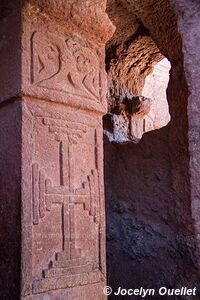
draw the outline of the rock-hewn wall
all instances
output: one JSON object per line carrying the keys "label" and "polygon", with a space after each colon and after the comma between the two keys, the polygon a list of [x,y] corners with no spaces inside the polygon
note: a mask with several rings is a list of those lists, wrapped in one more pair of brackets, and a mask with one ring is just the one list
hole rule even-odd
{"label": "rock-hewn wall", "polygon": [[[120,39],[118,44],[118,31],[123,30],[123,37],[131,35],[122,25],[124,9],[133,21],[135,17],[140,25],[138,29],[138,36],[142,26],[153,40],[163,55],[168,58],[171,63],[170,79],[167,91],[171,121],[169,125],[164,128],[145,134],[139,144],[130,144],[122,145],[110,142],[105,137],[105,169],[107,220],[107,230],[108,278],[110,285],[114,287],[123,286],[129,287],[147,286],[151,288],[162,285],[174,287],[181,286],[195,286],[198,281],[197,258],[197,250],[194,223],[192,216],[189,168],[188,131],[188,120],[187,109],[189,92],[187,87],[183,65],[182,41],[177,26],[177,18],[168,0],[159,1],[153,0],[148,1],[128,0],[118,2],[116,13],[110,8],[108,0],[108,14],[111,9],[111,19],[119,28],[108,46],[108,57],[110,65],[107,60],[109,82],[113,82],[112,59],[110,59],[110,49],[115,46],[115,65],[119,57],[119,68],[123,56],[121,51],[117,52],[123,45]],[[150,70],[153,64],[149,65],[145,74],[139,71],[148,59],[145,54],[137,60],[138,54],[137,52],[136,62],[132,71],[134,75],[130,77],[126,86],[129,93],[134,90],[128,86],[137,86],[133,92],[141,92],[142,81]],[[147,41],[140,44],[141,51],[148,52],[153,62],[157,60],[152,54],[152,50]],[[113,73],[118,78],[119,86],[121,83],[120,72]],[[137,43],[137,39],[133,35],[132,44]],[[112,107],[113,96],[110,101]],[[124,19],[129,20],[124,14]],[[131,64],[131,57],[128,62]]]}
{"label": "rock-hewn wall", "polygon": [[198,281],[196,275],[196,271],[194,257],[192,253],[193,249],[188,248],[185,242],[183,233],[177,218],[177,209],[176,204],[178,201],[177,196],[171,185],[170,167],[169,160],[169,148],[166,144],[166,136],[168,136],[168,127],[145,134],[140,144],[128,144],[110,143],[105,136],[105,144],[104,142],[106,165],[105,163],[106,186],[107,220],[107,250],[108,282],[116,291],[119,286],[126,288],[137,288],[141,286],[149,288],[153,288],[157,289],[162,286],[176,287],[181,286],[196,285]]}
{"label": "rock-hewn wall", "polygon": [[200,86],[199,82],[200,78],[199,74],[200,66],[199,52],[200,42],[200,32],[199,28],[200,12],[200,5],[199,1],[189,1],[183,0],[179,1],[175,0],[171,0],[171,2],[175,11],[178,16],[178,29],[182,37],[183,41],[184,64],[184,68],[186,76],[189,93],[187,110],[189,127],[188,135],[189,141],[190,163],[190,176],[192,208],[192,215],[194,219],[196,236],[198,247],[197,256],[198,254],[199,267],[200,265],[200,224],[199,220],[200,204],[199,198],[200,192],[200,187],[199,183],[200,173],[199,162],[200,157],[199,146],[199,119],[200,107],[199,102],[200,90]]}

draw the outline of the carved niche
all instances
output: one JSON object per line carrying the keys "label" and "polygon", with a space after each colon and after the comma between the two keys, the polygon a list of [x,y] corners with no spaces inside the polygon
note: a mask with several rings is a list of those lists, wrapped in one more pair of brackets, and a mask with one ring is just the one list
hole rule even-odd
{"label": "carved niche", "polygon": [[100,84],[101,80],[99,57],[95,50],[91,50],[86,41],[79,36],[74,35],[70,36],[66,35],[61,37],[51,33],[45,33],[36,31],[32,34],[31,41],[31,83],[36,86],[66,93],[71,95],[75,95],[95,101],[101,102],[101,88]]}
{"label": "carved niche", "polygon": [[[100,245],[101,241],[100,230],[101,225],[100,208],[101,204],[100,187],[100,181],[98,169],[98,159],[96,151],[97,145],[95,145],[96,137],[96,130],[94,126],[76,120],[74,115],[68,114],[66,118],[59,114],[51,115],[42,117],[38,115],[35,119],[34,132],[34,143],[32,173],[32,234],[33,238],[32,263],[32,292],[35,294],[51,290],[66,288],[100,282],[105,279],[101,269],[101,260]],[[90,160],[84,158],[90,151]],[[40,79],[45,77],[45,72],[41,75]],[[80,115],[78,119],[82,119]]]}

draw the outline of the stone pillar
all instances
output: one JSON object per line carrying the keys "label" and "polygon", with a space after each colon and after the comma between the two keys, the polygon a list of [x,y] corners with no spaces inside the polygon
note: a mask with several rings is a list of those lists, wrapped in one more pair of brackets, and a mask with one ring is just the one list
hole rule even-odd
{"label": "stone pillar", "polygon": [[0,120],[1,125],[0,136],[0,189],[2,218],[0,222],[2,235],[1,280],[0,298],[13,300],[22,299],[40,300],[71,299],[105,299],[103,288],[106,283],[105,248],[105,218],[103,178],[102,127],[102,115],[106,113],[106,79],[104,67],[104,45],[113,32],[113,27],[105,13],[105,1],[60,1],[27,1],[23,4],[9,0],[4,9],[5,14],[1,19],[1,45],[0,49],[1,59],[1,97]]}
{"label": "stone pillar", "polygon": [[189,3],[185,0],[178,1],[176,0],[171,0],[171,2],[177,15],[178,23],[178,29],[181,34],[183,42],[184,64],[184,71],[186,75],[187,84],[189,92],[188,93],[188,103],[187,107],[188,123],[189,156],[190,160],[189,168],[190,176],[191,205],[192,215],[191,217],[194,222],[196,243],[197,247],[196,253],[198,261],[198,269],[200,274],[200,186],[199,182],[200,174],[200,125],[199,121],[200,107],[200,68],[200,54],[199,56],[200,39],[199,20],[200,6],[198,2]]}

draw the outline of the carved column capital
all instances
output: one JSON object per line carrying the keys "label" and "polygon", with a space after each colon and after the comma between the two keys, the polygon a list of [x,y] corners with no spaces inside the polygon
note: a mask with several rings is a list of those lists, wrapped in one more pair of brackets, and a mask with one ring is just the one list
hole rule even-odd
{"label": "carved column capital", "polygon": [[[63,103],[72,106],[87,110],[95,111],[103,114],[107,111],[106,88],[107,90],[105,67],[105,42],[113,35],[114,28],[105,11],[105,0],[88,1],[74,0],[65,1],[63,0],[29,0],[15,1],[8,1],[7,15],[4,21],[0,34],[2,38],[2,45],[0,51],[1,56],[6,56],[6,67],[4,71],[4,76],[0,83],[1,94],[0,98],[0,102],[13,98],[22,96],[33,97],[40,99]],[[9,31],[9,24],[12,24],[12,32]],[[13,69],[18,69],[18,72],[13,72]]]}
{"label": "carved column capital", "polygon": [[21,91],[23,95],[36,97],[66,104],[86,110],[95,111],[103,114],[107,111],[106,88],[107,90],[105,67],[105,43],[113,33],[114,27],[105,12],[105,1],[92,0],[88,1],[74,1],[48,0],[36,1],[30,0],[24,4],[22,17],[22,21],[24,29],[22,37],[22,61],[27,63],[22,63],[22,87]]}

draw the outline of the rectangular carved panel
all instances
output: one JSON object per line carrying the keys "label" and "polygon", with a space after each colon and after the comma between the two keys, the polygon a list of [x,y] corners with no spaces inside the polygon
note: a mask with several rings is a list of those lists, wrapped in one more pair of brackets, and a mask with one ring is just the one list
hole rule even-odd
{"label": "rectangular carved panel", "polygon": [[76,286],[82,286],[104,281],[105,273],[103,257],[104,238],[102,234],[104,226],[102,187],[102,159],[100,138],[101,134],[101,122],[99,116],[93,117],[90,113],[68,108],[67,112],[55,104],[44,104],[37,101],[37,105],[27,102],[26,111],[29,111],[29,121],[31,128],[29,139],[31,143],[30,154],[31,164],[30,168],[31,182],[31,218],[30,222],[32,246],[30,261],[30,277],[31,293],[36,294],[52,290],[72,288]]}
{"label": "rectangular carved panel", "polygon": [[106,91],[106,76],[104,68],[104,56],[103,54],[104,48],[96,45],[92,42],[87,40],[79,35],[70,27],[57,29],[55,24],[46,24],[41,20],[37,20],[37,24],[27,22],[26,30],[23,36],[23,56],[28,63],[23,65],[22,72],[22,86],[24,94],[36,97],[42,99],[48,99],[54,102],[61,102],[87,109],[97,110],[102,112],[106,111],[106,99],[105,95]]}
{"label": "rectangular carved panel", "polygon": [[83,39],[76,35],[62,36],[59,37],[53,34],[39,31],[34,31],[31,37],[31,82],[36,85],[42,87],[65,92],[66,93],[90,99],[94,101],[100,101],[100,71],[98,55],[88,47],[86,43]]}

